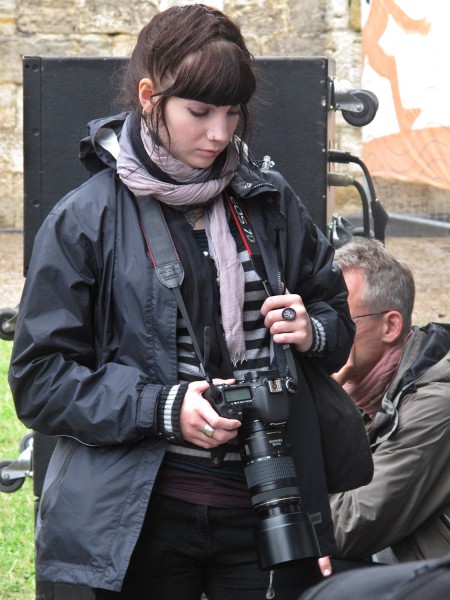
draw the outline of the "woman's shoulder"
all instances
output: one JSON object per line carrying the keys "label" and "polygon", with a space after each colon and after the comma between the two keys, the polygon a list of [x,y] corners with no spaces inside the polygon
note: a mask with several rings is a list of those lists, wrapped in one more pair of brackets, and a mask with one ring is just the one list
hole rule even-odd
{"label": "woman's shoulder", "polygon": [[49,213],[57,217],[72,214],[89,218],[94,214],[99,214],[103,209],[115,206],[119,197],[124,194],[126,189],[117,177],[114,169],[106,168],[88,179],[78,187],[69,192],[55,204]]}
{"label": "woman's shoulder", "polygon": [[60,235],[64,235],[64,231],[77,237],[98,238],[99,229],[105,230],[112,227],[117,217],[119,204],[122,198],[131,204],[131,199],[129,191],[116,176],[115,170],[107,168],[94,175],[75,189],[66,194],[60,201],[55,204],[44,221],[42,228],[46,230],[58,230]]}

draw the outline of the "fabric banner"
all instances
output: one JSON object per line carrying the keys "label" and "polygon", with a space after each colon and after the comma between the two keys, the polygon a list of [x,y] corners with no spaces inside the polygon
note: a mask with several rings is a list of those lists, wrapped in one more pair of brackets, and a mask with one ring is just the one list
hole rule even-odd
{"label": "fabric banner", "polygon": [[373,176],[428,185],[450,191],[450,34],[448,25],[450,21],[450,0],[361,0],[362,38],[362,88],[375,92],[379,101],[379,107],[374,120],[362,129],[364,160]]}

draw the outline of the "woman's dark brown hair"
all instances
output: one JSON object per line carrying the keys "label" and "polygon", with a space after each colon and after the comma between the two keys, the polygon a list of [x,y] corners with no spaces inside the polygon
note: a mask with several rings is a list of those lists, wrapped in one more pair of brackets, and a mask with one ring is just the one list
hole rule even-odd
{"label": "woman's dark brown hair", "polygon": [[238,25],[220,11],[201,4],[173,7],[156,15],[141,31],[124,75],[121,97],[125,110],[140,110],[138,87],[140,80],[148,76],[159,92],[155,96],[157,101],[152,112],[153,127],[157,130],[160,122],[166,125],[164,115],[165,101],[172,96],[195,100],[218,106],[241,105],[241,116],[238,133],[244,139],[250,127],[250,116],[248,104],[256,89],[256,70],[253,57],[248,50]]}

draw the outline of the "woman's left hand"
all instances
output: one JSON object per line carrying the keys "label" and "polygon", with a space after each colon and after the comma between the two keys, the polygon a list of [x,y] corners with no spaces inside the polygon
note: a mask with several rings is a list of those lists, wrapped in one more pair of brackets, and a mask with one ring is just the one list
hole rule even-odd
{"label": "woman's left hand", "polygon": [[287,293],[283,295],[270,296],[264,302],[261,308],[261,313],[265,317],[264,324],[270,331],[275,342],[281,344],[292,344],[299,352],[305,352],[310,349],[313,341],[312,325],[308,314],[301,298],[298,294],[293,294]]}

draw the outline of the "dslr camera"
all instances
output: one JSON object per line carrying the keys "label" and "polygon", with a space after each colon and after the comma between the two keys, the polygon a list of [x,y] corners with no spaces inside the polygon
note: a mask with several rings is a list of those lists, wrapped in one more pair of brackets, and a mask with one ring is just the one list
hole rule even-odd
{"label": "dslr camera", "polygon": [[239,451],[244,464],[244,470],[247,484],[258,520],[255,530],[256,548],[260,567],[266,570],[300,560],[320,556],[320,551],[314,528],[309,515],[301,510],[301,501],[296,472],[291,450],[291,443],[285,427],[289,413],[290,402],[297,394],[297,386],[293,379],[280,377],[276,370],[245,373],[244,380],[231,384],[212,384],[204,396],[222,417],[239,419],[242,423],[238,436]]}

